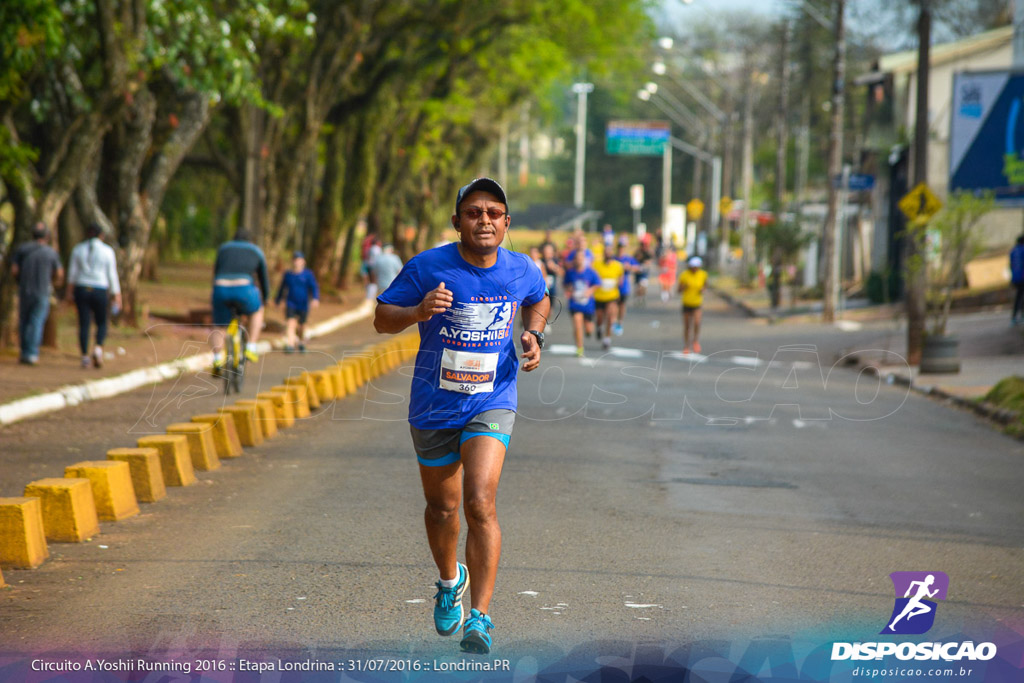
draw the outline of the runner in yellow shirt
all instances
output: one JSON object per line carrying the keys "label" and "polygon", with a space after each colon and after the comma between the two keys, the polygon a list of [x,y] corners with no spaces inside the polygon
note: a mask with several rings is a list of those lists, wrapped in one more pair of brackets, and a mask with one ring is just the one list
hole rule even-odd
{"label": "runner in yellow shirt", "polygon": [[620,288],[624,279],[625,271],[622,263],[610,258],[606,258],[605,252],[596,252],[592,268],[597,274],[601,282],[594,294],[596,305],[596,318],[598,334],[603,331],[602,345],[605,350],[609,349],[611,345],[611,335],[612,325],[618,322],[618,304],[620,297]]}
{"label": "runner in yellow shirt", "polygon": [[681,295],[683,324],[683,338],[684,344],[683,353],[687,354],[691,352],[700,353],[701,349],[699,338],[702,315],[703,293],[705,288],[708,275],[706,271],[702,269],[702,261],[700,257],[694,256],[688,260],[688,268],[681,273],[678,279],[678,289]]}

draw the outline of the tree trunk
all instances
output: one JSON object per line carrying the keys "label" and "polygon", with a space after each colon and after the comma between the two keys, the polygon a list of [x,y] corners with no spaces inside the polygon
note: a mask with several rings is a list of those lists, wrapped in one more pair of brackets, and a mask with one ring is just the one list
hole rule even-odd
{"label": "tree trunk", "polygon": [[[907,274],[906,307],[908,324],[907,335],[907,362],[912,366],[920,363],[924,339],[926,316],[926,270],[923,263],[925,253],[924,230],[910,230],[905,241],[905,254],[904,263],[910,264],[921,263],[921,268],[912,267]],[[928,143],[928,102],[930,65],[931,15],[930,0],[919,0],[920,10],[918,25],[918,51],[916,119],[915,123],[913,169],[914,184],[927,183]]]}
{"label": "tree trunk", "polygon": [[310,256],[310,268],[320,281],[326,281],[329,275],[340,231],[341,197],[344,173],[343,146],[344,129],[337,125],[326,138],[325,162],[321,182],[321,192],[318,204],[317,219],[313,241],[314,247]]}
{"label": "tree trunk", "polygon": [[835,225],[837,220],[844,220],[845,216],[837,218],[839,191],[833,183],[842,170],[843,138],[843,114],[845,83],[845,26],[844,22],[845,0],[837,0],[835,27],[835,49],[833,63],[833,80],[831,108],[831,123],[828,160],[828,207],[823,231],[822,248],[825,267],[823,313],[823,322],[834,322],[836,303],[838,296],[839,280],[838,265],[835,258],[837,245]]}
{"label": "tree trunk", "polygon": [[[144,170],[141,163],[150,147],[156,103],[140,105],[139,118],[132,124],[119,169],[119,200],[122,252],[119,267],[122,288],[124,319],[131,324],[137,324],[140,309],[138,305],[138,287],[149,239],[167,188],[182,160],[201,135],[209,121],[210,114],[209,97],[200,93],[179,94],[181,105],[177,125],[164,144],[154,152]],[[139,92],[136,101],[147,99]],[[141,149],[142,159],[137,157]]]}

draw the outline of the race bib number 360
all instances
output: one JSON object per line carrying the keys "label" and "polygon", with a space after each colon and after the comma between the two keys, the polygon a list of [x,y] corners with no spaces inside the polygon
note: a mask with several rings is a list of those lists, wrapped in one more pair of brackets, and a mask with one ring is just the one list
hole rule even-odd
{"label": "race bib number 360", "polygon": [[493,392],[498,358],[499,353],[478,353],[452,350],[445,348],[443,352],[440,373],[439,388],[466,394],[473,394]]}

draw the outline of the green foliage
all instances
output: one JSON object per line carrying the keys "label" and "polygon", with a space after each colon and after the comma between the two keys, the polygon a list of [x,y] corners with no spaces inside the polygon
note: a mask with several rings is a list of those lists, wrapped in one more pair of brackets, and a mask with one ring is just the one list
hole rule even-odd
{"label": "green foliage", "polygon": [[55,58],[64,44],[63,18],[55,0],[6,0],[0,4],[0,104],[12,102],[22,96],[27,82],[42,60]]}
{"label": "green foliage", "polygon": [[927,312],[932,321],[930,333],[936,335],[944,335],[955,290],[964,286],[964,268],[967,262],[976,257],[980,250],[981,233],[976,229],[982,218],[995,207],[994,198],[990,191],[978,196],[967,192],[957,192],[949,197],[945,205],[930,222],[912,222],[907,229],[908,236],[925,244],[925,249],[907,262],[906,267],[910,274],[925,272]]}
{"label": "green foliage", "polygon": [[803,230],[799,222],[793,221],[776,221],[764,224],[758,224],[755,231],[755,236],[758,250],[773,263],[790,264],[794,262],[801,250],[813,240],[814,234]]}

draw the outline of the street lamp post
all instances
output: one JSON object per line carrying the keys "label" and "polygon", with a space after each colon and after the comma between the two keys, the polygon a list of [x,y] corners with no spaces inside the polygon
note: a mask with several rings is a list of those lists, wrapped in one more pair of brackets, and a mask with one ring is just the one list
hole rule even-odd
{"label": "street lamp post", "polygon": [[579,210],[583,209],[584,201],[585,148],[586,125],[587,95],[595,89],[592,83],[580,82],[572,84],[572,91],[577,94],[576,150],[574,194],[574,206]]}
{"label": "street lamp post", "polygon": [[[718,219],[722,184],[722,160],[720,156],[714,155],[674,137],[670,136],[663,155],[662,237],[665,242],[669,239],[668,220],[669,206],[671,202],[671,171],[672,155],[671,148],[674,147],[694,157],[699,162],[710,163],[712,171],[711,216],[713,225]],[[638,97],[644,101],[652,102],[676,124],[684,128],[689,127],[685,119],[666,102],[655,96],[659,91],[656,85],[652,83],[638,92]]]}

